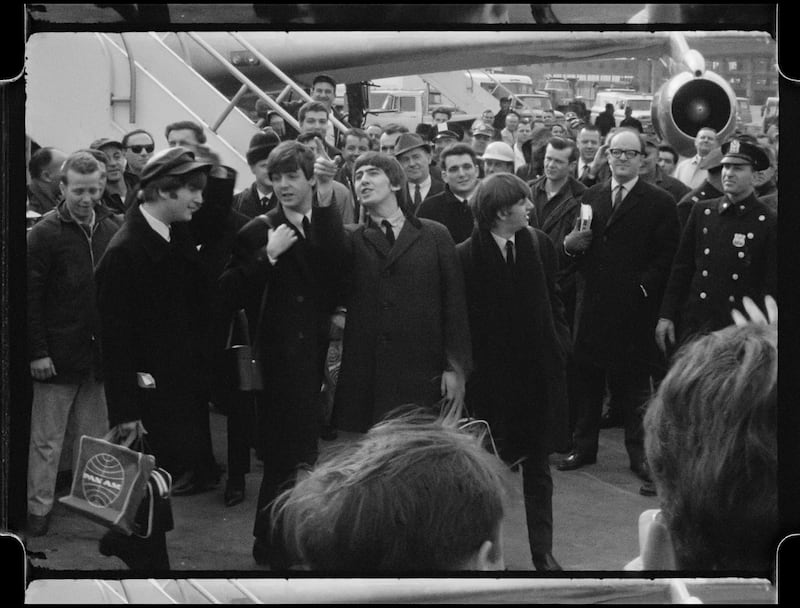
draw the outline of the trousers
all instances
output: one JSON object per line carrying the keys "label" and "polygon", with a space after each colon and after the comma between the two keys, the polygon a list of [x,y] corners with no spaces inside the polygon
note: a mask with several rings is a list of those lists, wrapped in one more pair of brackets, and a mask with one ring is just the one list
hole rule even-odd
{"label": "trousers", "polygon": [[72,413],[75,432],[75,444],[72,449],[73,459],[78,456],[78,444],[82,434],[100,438],[108,432],[108,415],[103,383],[96,380],[93,375],[82,382],[75,384],[59,384],[34,381],[31,420],[31,434],[29,448],[28,479],[28,510],[31,515],[45,516],[52,510],[55,491],[55,484],[69,418]]}

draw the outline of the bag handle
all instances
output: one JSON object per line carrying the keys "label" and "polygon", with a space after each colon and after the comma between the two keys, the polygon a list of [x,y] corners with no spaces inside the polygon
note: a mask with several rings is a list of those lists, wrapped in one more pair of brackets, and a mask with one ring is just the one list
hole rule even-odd
{"label": "bag handle", "polygon": [[104,440],[127,448],[131,448],[135,441],[139,441],[141,446],[144,447],[144,435],[145,431],[143,426],[140,421],[136,428],[136,432],[129,433],[125,441],[121,442],[119,441],[119,427],[116,426],[109,430],[103,437]]}

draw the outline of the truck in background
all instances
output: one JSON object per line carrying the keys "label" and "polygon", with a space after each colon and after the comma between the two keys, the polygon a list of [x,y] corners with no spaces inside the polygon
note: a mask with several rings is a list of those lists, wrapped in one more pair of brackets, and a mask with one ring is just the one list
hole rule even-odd
{"label": "truck in background", "polygon": [[466,131],[485,109],[490,109],[496,112],[499,108],[499,99],[508,96],[514,98],[514,106],[518,109],[528,109],[533,115],[543,111],[542,93],[536,91],[530,77],[490,70],[464,70],[380,79],[370,82],[369,107],[365,123],[383,125],[391,123],[401,124],[413,131],[419,123],[432,124],[431,110],[437,107],[446,107],[453,112],[451,121],[461,125]]}

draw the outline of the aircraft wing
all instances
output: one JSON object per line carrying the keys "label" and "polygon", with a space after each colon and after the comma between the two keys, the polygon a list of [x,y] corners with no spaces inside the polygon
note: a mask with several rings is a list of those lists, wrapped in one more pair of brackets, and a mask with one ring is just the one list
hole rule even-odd
{"label": "aircraft wing", "polygon": [[[242,32],[237,34],[256,48],[278,67],[297,81],[308,82],[318,73],[327,73],[340,82],[356,82],[386,77],[505,65],[518,65],[620,56],[657,58],[669,53],[669,32],[594,31],[590,32],[542,31],[349,31],[295,31],[291,32]],[[199,35],[224,56],[231,57],[238,52],[242,72],[266,90],[281,84],[277,79],[265,73],[263,66],[252,67],[241,59],[249,54],[233,36],[223,32],[205,32]],[[211,80],[228,77],[216,61],[185,33],[167,35],[164,41],[201,73]],[[760,32],[702,32],[703,36],[769,36]],[[691,45],[692,33],[685,33],[687,39]]]}

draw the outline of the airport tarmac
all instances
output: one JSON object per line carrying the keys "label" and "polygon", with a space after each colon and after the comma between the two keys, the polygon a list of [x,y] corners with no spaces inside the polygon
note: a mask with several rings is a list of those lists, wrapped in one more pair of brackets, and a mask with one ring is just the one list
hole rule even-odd
{"label": "airport tarmac", "polygon": [[[554,466],[563,456],[556,454],[551,456],[554,491],[554,556],[566,571],[622,571],[624,565],[638,555],[638,517],[645,510],[658,507],[658,498],[639,495],[640,481],[629,469],[621,428],[601,430],[598,462],[575,471],[560,472]],[[253,455],[250,475],[246,478],[246,499],[241,505],[225,508],[223,501],[224,479],[216,489],[199,495],[172,498],[175,529],[166,535],[172,571],[192,573],[240,573],[266,571],[266,567],[256,565],[251,555],[253,521],[262,465]],[[28,554],[34,567],[55,571],[80,571],[90,578],[93,572],[127,570],[125,565],[119,558],[102,556],[98,550],[98,542],[106,529],[57,503],[54,509],[48,535],[27,539]],[[515,484],[519,494],[513,502],[504,526],[504,550],[507,569],[513,571],[533,571],[521,494],[522,480],[518,473]],[[215,453],[219,463],[226,463],[226,417],[212,410],[211,422]],[[353,436],[341,432],[336,442],[321,442],[322,451]]]}

